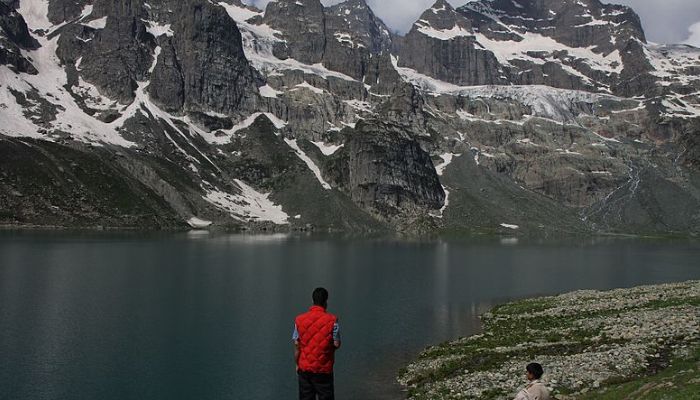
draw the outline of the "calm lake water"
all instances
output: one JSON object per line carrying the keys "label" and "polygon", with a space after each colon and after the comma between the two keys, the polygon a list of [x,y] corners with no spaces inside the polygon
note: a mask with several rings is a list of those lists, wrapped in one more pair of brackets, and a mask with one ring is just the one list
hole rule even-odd
{"label": "calm lake water", "polygon": [[578,239],[572,243],[514,243],[506,240],[406,242],[391,240],[363,240],[326,237],[207,235],[136,235],[0,232],[0,400],[37,399],[199,399],[295,399],[296,385],[291,340],[294,315],[307,309],[314,286],[326,286],[330,292],[329,309],[340,317],[344,346],[336,356],[337,399],[397,399],[403,396],[394,382],[397,371],[427,345],[479,332],[478,315],[496,304],[517,298],[589,288],[604,289],[700,278],[700,247],[697,243]]}

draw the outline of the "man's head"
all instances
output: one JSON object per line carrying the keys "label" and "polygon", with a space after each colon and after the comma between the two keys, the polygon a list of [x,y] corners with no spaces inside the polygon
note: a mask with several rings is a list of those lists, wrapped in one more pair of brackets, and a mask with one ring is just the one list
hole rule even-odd
{"label": "man's head", "polygon": [[314,290],[312,296],[313,304],[325,308],[327,307],[328,293],[328,292],[325,288],[319,287]]}
{"label": "man's head", "polygon": [[529,381],[540,379],[544,373],[542,365],[538,363],[531,363],[527,365],[526,369],[527,373],[527,377]]}

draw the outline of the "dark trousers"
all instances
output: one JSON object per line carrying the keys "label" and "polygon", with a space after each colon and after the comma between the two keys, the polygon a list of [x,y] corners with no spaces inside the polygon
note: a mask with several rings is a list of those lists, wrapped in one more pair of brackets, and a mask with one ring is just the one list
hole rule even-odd
{"label": "dark trousers", "polygon": [[299,391],[299,400],[334,400],[334,391],[333,374],[323,374],[298,371]]}

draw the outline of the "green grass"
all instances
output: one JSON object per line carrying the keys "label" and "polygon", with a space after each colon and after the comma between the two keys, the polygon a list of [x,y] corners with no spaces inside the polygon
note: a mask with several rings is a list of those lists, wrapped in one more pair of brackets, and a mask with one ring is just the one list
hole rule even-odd
{"label": "green grass", "polygon": [[690,357],[686,359],[677,359],[673,361],[670,367],[655,375],[648,376],[627,382],[609,385],[602,389],[579,396],[576,400],[700,400],[700,347],[696,347]]}
{"label": "green grass", "polygon": [[[467,370],[471,373],[494,370],[512,358],[534,359],[546,355],[570,355],[583,353],[587,348],[626,343],[626,339],[608,338],[596,329],[582,329],[577,321],[601,317],[610,317],[630,311],[653,310],[682,306],[700,307],[700,296],[674,297],[647,301],[630,307],[618,309],[602,309],[580,311],[570,315],[533,315],[557,306],[557,299],[552,297],[522,300],[498,306],[484,316],[484,334],[473,338],[444,343],[427,348],[418,357],[418,363],[426,361],[433,365],[428,368],[405,368],[398,374],[408,385],[408,394],[410,399],[429,399],[428,392],[432,384],[452,378]],[[646,376],[651,372],[642,370],[638,371],[639,377],[628,377],[626,382],[603,382],[601,389],[580,399],[695,399],[700,400],[700,374],[698,365],[700,347],[695,349],[691,360],[673,360],[672,366],[653,376]],[[524,341],[523,332],[535,333],[548,346],[517,346]],[[481,395],[484,400],[502,398],[503,394],[498,387]],[[654,396],[656,392],[662,397],[624,397],[628,395],[644,392],[645,396],[648,388],[648,396]],[[558,387],[559,393],[572,393],[574,388]],[[672,397],[663,397],[664,391],[678,392]],[[658,348],[660,353],[671,348]],[[446,393],[445,398],[454,398]],[[690,369],[691,373],[681,373]],[[667,347],[672,343],[663,343]]]}

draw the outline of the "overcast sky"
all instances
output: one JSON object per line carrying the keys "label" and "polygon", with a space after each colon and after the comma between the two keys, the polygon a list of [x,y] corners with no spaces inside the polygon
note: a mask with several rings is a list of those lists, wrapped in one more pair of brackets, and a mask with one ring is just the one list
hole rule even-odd
{"label": "overcast sky", "polygon": [[[687,42],[700,47],[700,0],[616,0],[613,2],[631,5],[641,17],[649,41],[660,43],[674,43]],[[366,0],[375,13],[392,29],[401,33],[405,33],[417,19],[419,15],[433,4],[435,0]],[[263,8],[271,0],[244,0],[244,2]],[[455,6],[464,5],[468,0],[447,0]],[[343,0],[321,0],[326,5],[337,4]]]}

